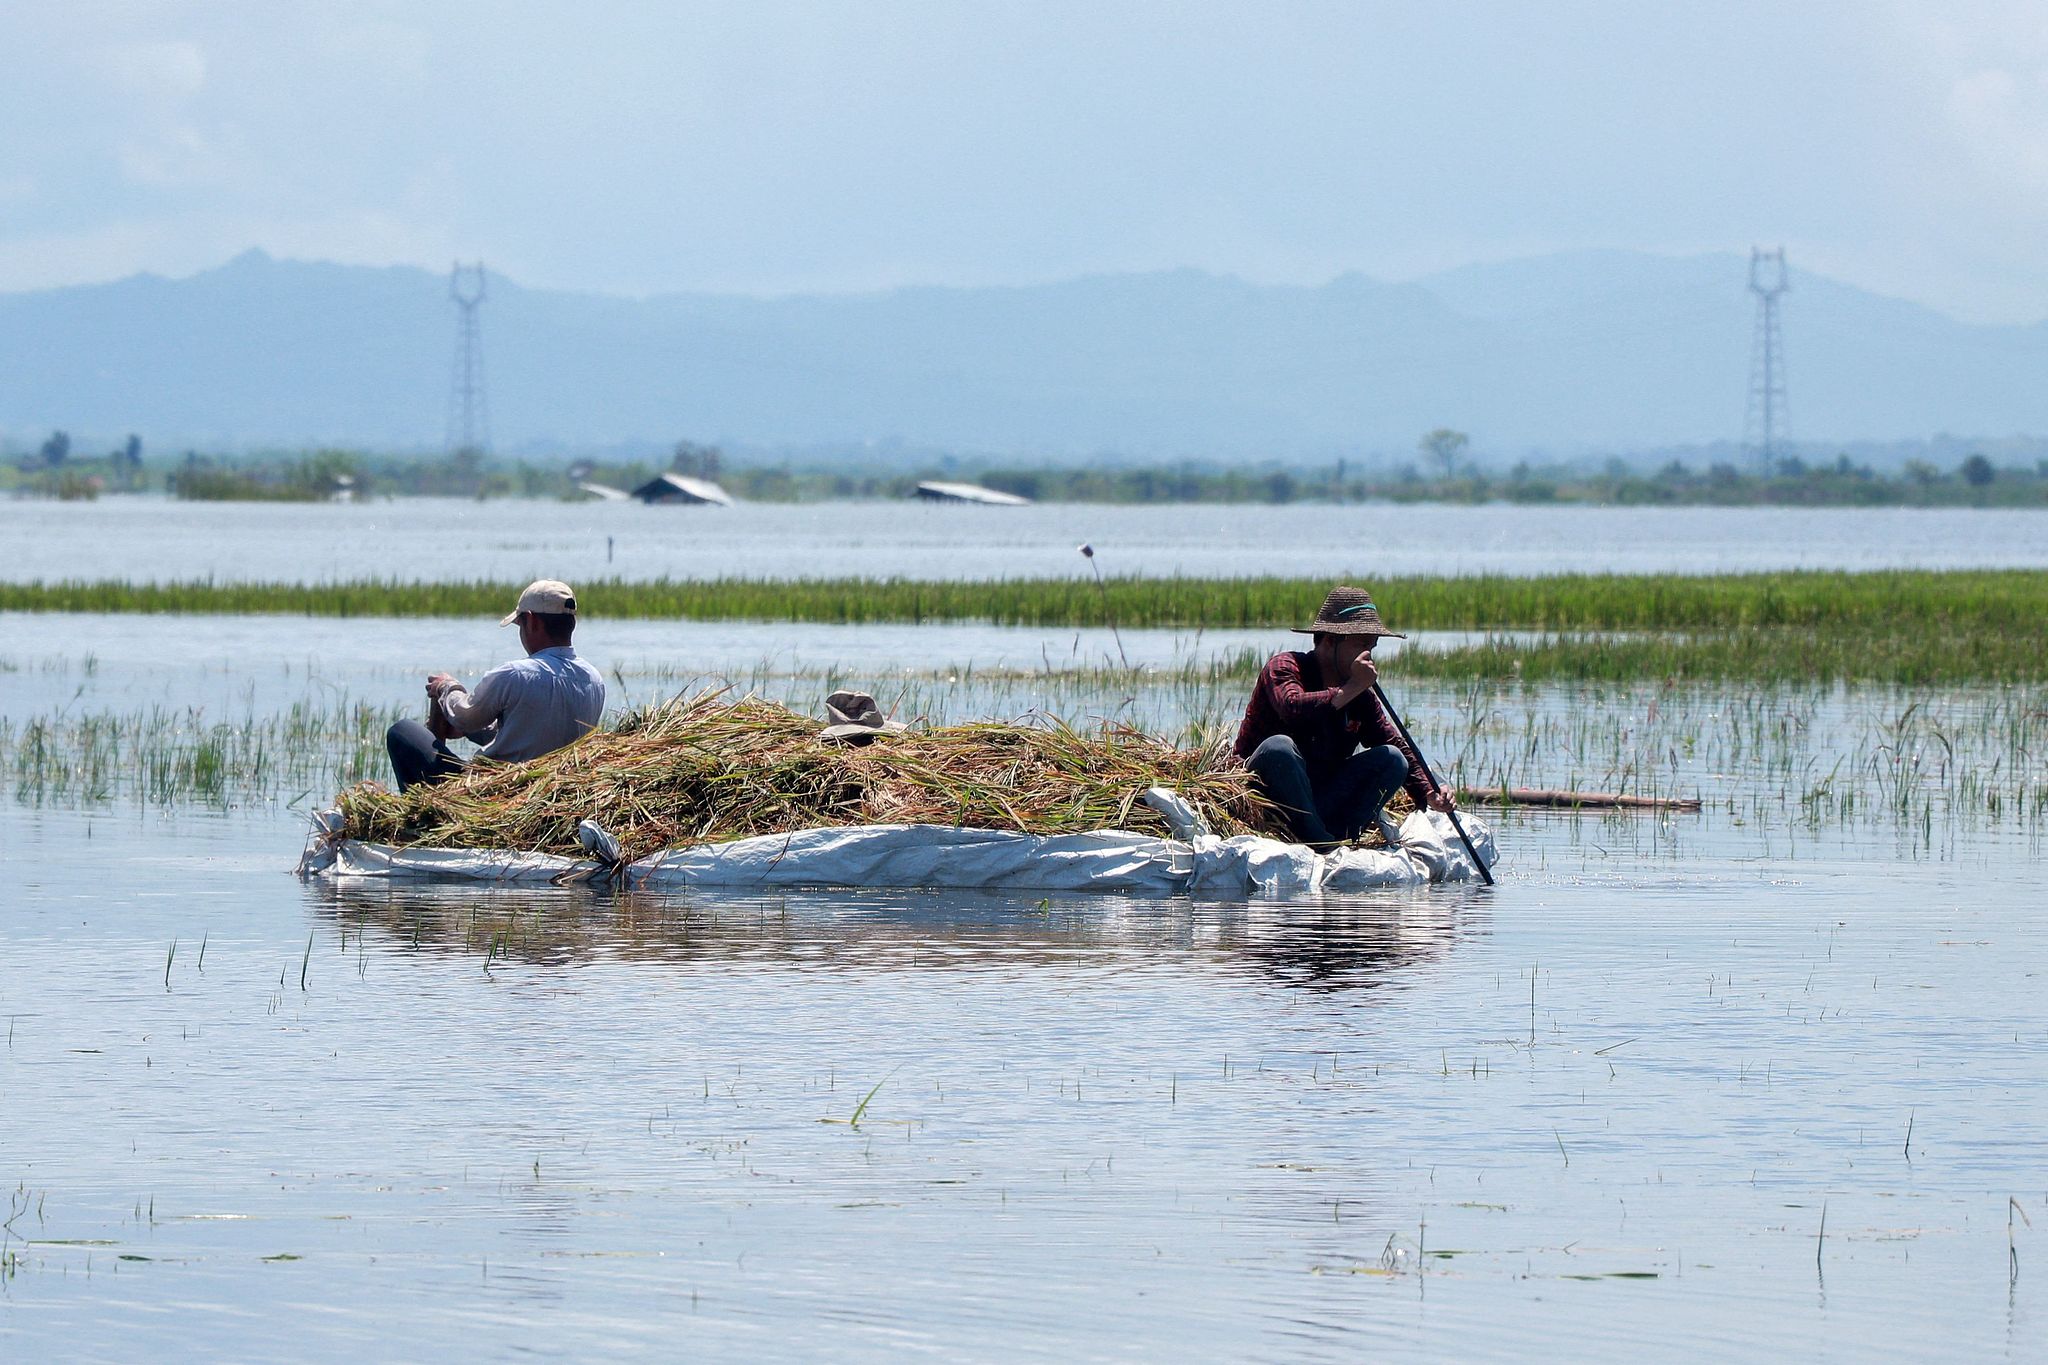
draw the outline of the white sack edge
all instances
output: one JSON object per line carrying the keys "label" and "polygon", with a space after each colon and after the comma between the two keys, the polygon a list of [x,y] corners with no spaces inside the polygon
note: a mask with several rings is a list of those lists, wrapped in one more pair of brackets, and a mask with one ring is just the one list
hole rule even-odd
{"label": "white sack edge", "polygon": [[[1477,880],[1477,871],[1446,815],[1418,810],[1402,822],[1399,848],[1342,850],[1320,855],[1305,846],[1257,836],[1216,837],[1177,794],[1154,789],[1145,795],[1180,837],[1167,838],[1116,830],[1050,835],[911,824],[819,828],[664,851],[614,869],[617,844],[590,820],[578,832],[595,859],[582,860],[544,853],[388,846],[342,838],[339,811],[317,812],[299,869],[301,876],[423,878],[526,884],[588,880],[614,872],[626,886],[655,890],[691,887],[784,887],[1001,888],[1164,894],[1184,893],[1274,899]],[[1497,862],[1492,832],[1483,820],[1465,815],[1466,834],[1489,869]]]}

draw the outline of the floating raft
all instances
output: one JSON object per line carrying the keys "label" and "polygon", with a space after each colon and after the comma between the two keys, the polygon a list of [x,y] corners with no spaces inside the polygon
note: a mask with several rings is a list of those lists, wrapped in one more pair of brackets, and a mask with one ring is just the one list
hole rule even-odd
{"label": "floating raft", "polygon": [[[1140,798],[1174,830],[1170,837],[1114,830],[1048,835],[928,824],[833,826],[665,850],[626,863],[615,841],[595,820],[582,821],[577,836],[586,856],[467,848],[399,847],[347,838],[340,810],[318,812],[299,867],[301,877],[430,879],[503,884],[610,883],[631,889],[844,887],[985,888],[1287,899],[1478,880],[1477,870],[1445,815],[1417,810],[1399,826],[1400,844],[1386,848],[1348,848],[1329,853],[1258,835],[1216,836],[1196,809],[1173,791],[1153,787]],[[1464,825],[1476,851],[1490,868],[1497,858],[1490,828],[1469,815]]]}
{"label": "floating raft", "polygon": [[[300,871],[319,876],[426,876],[500,882],[607,880],[636,887],[1003,887],[1168,894],[1194,892],[1276,897],[1476,879],[1479,873],[1445,816],[1409,815],[1397,848],[1347,849],[1324,855],[1286,839],[1286,819],[1245,772],[1123,726],[1085,736],[1061,724],[980,724],[887,734],[857,746],[821,742],[817,722],[773,703],[706,692],[661,703],[551,754],[520,764],[477,763],[450,780],[396,794],[369,782],[342,792],[334,809],[317,814]],[[1474,820],[1474,844],[1491,863],[1492,835]]]}

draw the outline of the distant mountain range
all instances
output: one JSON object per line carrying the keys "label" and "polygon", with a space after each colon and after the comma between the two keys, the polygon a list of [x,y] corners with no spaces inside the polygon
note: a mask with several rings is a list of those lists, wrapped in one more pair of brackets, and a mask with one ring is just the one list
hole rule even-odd
{"label": "distant mountain range", "polygon": [[[752,448],[877,443],[1001,455],[1312,459],[1411,455],[1419,432],[1442,425],[1466,430],[1482,456],[1619,452],[1741,439],[1752,323],[1745,257],[1586,252],[1463,268],[1396,285],[1352,273],[1315,288],[1258,285],[1190,270],[1092,277],[1028,287],[908,288],[867,295],[766,298],[681,294],[638,300],[522,287],[495,274],[481,315],[489,407],[497,446],[564,449],[686,437]],[[176,281],[145,274],[111,283],[0,296],[0,432],[19,446],[58,426],[85,433],[140,432],[158,454],[168,445],[342,444],[435,448],[444,437],[455,326],[445,277],[423,270],[280,261],[253,250],[218,268]],[[1784,310],[1793,437],[1816,442],[1913,440],[1947,432],[1993,437],[2048,429],[2048,326],[1978,326],[1812,274],[1796,273]]]}

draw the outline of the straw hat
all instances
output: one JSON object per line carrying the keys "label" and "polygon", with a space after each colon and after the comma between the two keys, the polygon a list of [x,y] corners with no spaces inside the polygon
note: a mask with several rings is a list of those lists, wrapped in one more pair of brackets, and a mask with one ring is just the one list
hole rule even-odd
{"label": "straw hat", "polygon": [[832,742],[867,743],[882,734],[902,732],[908,728],[905,724],[886,719],[872,695],[839,690],[826,698],[826,710],[830,723],[819,732],[819,739]]}
{"label": "straw hat", "polygon": [[1336,586],[1328,593],[1311,627],[1292,628],[1294,633],[1345,635],[1365,635],[1390,638],[1407,638],[1403,634],[1387,630],[1381,621],[1376,607],[1365,590],[1349,586]]}

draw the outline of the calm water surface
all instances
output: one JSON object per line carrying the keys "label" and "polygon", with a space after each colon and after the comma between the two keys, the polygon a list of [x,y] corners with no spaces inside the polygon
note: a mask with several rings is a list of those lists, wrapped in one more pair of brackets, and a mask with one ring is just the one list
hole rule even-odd
{"label": "calm water surface", "polygon": [[1092,541],[1105,573],[1150,576],[1296,574],[1312,577],[1442,573],[1707,572],[1794,568],[2048,566],[2048,510],[1627,508],[1494,506],[1158,506],[1044,505],[1015,509],[881,502],[693,508],[420,499],[351,505],[193,504],[154,498],[110,498],[90,503],[18,501],[0,505],[0,577],[255,580],[561,578],[896,576],[939,579],[1062,576],[1085,571],[1075,547]]}
{"label": "calm water surface", "polygon": [[[2048,956],[2032,868],[1994,840],[1928,862],[1847,844],[1770,862],[1698,845],[1674,859],[1635,822],[1526,817],[1502,828],[1512,862],[1497,891],[1414,893],[1318,907],[901,893],[631,897],[298,884],[287,876],[297,821],[267,812],[166,816],[11,807],[0,813],[1,1177],[11,1193],[0,1341],[15,1358],[123,1359],[170,1354],[345,1359],[405,1341],[408,1354],[926,1357],[1354,1359],[1367,1350],[1486,1360],[1644,1355],[2038,1359],[2048,1166],[2048,1040],[2038,999]],[[2007,1198],[2034,1217],[2009,1279]]]}
{"label": "calm water surface", "polygon": [[[340,620],[289,616],[108,615],[0,612],[0,683],[16,713],[80,696],[111,706],[159,702],[177,705],[239,703],[253,693],[259,706],[295,699],[311,688],[416,700],[426,673],[441,668],[469,678],[520,653],[514,631],[499,629],[495,619]],[[849,625],[592,619],[578,628],[577,650],[612,678],[625,674],[624,696],[635,687],[674,690],[702,680],[858,671],[865,675],[987,670],[1033,673],[1115,665],[1120,645],[1108,630],[953,624],[938,628],[908,624]],[[1163,668],[1182,662],[1290,647],[1297,638],[1275,630],[1195,631],[1135,628],[1121,632],[1122,654],[1133,666]],[[1460,632],[1431,632],[1427,639],[1440,646],[1474,637]],[[1385,653],[1392,658],[1404,642],[1392,641]]]}
{"label": "calm water surface", "polygon": [[[606,673],[613,710],[708,686],[732,686],[794,697],[800,708],[821,713],[823,697],[846,682],[870,690],[892,710],[918,716],[936,692],[945,692],[945,714],[960,719],[1013,714],[1035,706],[1059,709],[1075,699],[1061,675],[1119,665],[1170,673],[1178,665],[1264,655],[1299,642],[1281,630],[1100,630],[953,624],[788,625],[783,623],[590,620],[578,631],[577,650]],[[215,720],[273,711],[301,702],[319,706],[361,700],[397,715],[420,709],[425,675],[440,668],[471,680],[518,652],[516,639],[489,619],[407,619],[356,621],[280,616],[109,615],[0,612],[0,714],[200,708]],[[1443,649],[1484,638],[1471,632],[1435,631],[1382,645],[1378,658],[1397,661],[1404,648]],[[1163,723],[1173,718],[1149,706],[1145,713]]]}

